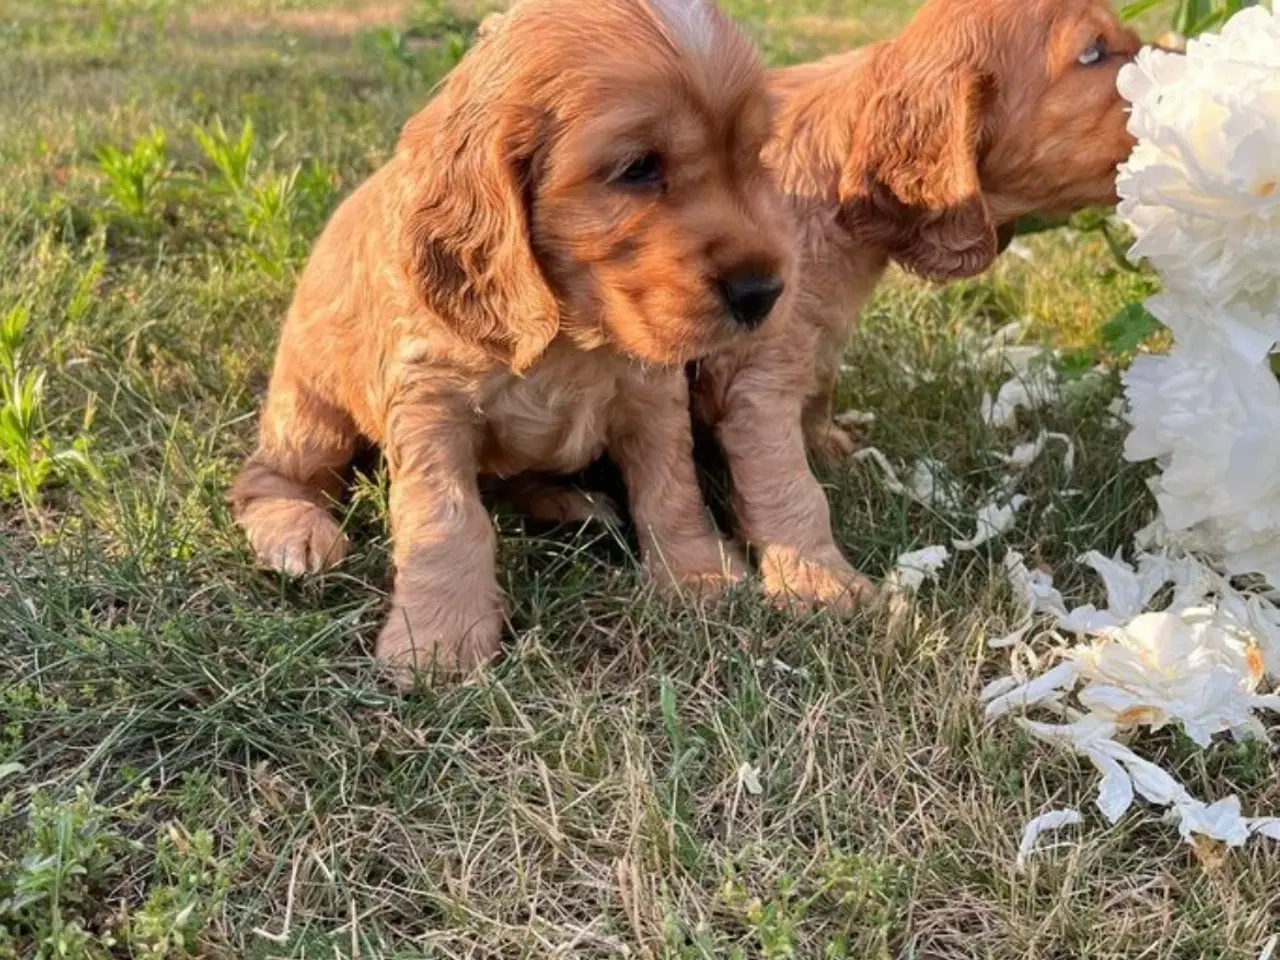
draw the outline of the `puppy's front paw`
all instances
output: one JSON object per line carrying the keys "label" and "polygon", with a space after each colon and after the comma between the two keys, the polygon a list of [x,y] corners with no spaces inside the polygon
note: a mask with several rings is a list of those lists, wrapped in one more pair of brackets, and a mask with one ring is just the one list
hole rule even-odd
{"label": "puppy's front paw", "polygon": [[661,590],[670,593],[687,592],[700,599],[710,599],[730,589],[748,576],[749,568],[740,551],[731,543],[717,539],[701,545],[695,550],[688,550],[676,558],[682,562],[673,564],[669,557],[653,557],[645,564],[648,574]]}
{"label": "puppy's front paw", "polygon": [[483,611],[450,611],[424,604],[395,603],[377,641],[374,655],[390,668],[392,681],[402,690],[411,689],[418,673],[428,679],[464,679],[495,658],[500,653],[503,619],[500,608]]}
{"label": "puppy's front paw", "polygon": [[811,458],[821,466],[831,469],[839,467],[848,461],[857,450],[857,442],[850,431],[829,420],[806,429],[806,445]]}
{"label": "puppy's front paw", "polygon": [[850,566],[842,557],[807,557],[793,547],[770,545],[762,551],[760,566],[764,592],[775,605],[786,608],[803,608],[825,607],[840,613],[850,612],[877,596],[874,585]]}
{"label": "puppy's front paw", "polygon": [[336,520],[323,508],[306,500],[277,498],[252,501],[240,512],[239,521],[261,566],[295,576],[322,572],[337,564],[347,553],[349,545]]}

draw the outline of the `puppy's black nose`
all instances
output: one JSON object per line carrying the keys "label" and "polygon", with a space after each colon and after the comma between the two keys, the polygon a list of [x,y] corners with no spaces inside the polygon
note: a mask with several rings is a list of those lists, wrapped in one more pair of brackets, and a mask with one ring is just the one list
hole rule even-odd
{"label": "puppy's black nose", "polygon": [[748,274],[718,280],[718,287],[720,295],[729,313],[738,324],[748,329],[756,329],[766,319],[784,290],[784,283],[778,276]]}

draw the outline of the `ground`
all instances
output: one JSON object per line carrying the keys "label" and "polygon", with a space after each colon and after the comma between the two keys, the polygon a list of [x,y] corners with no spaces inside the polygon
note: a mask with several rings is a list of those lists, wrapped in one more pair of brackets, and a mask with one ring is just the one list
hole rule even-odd
{"label": "ground", "polygon": [[[223,496],[250,443],[278,323],[302,257],[332,204],[385,158],[400,125],[463,49],[484,6],[291,0],[0,0],[0,362],[6,382],[0,448],[0,816],[0,956],[418,957],[1254,958],[1280,911],[1273,847],[1195,851],[1148,808],[1108,829],[1090,802],[1097,778],[1089,766],[1028,739],[1008,720],[986,723],[975,695],[1008,661],[984,646],[1017,616],[998,569],[1010,546],[1052,570],[1074,600],[1099,599],[1100,587],[1071,562],[1084,549],[1117,550],[1152,516],[1142,466],[1122,461],[1123,436],[1108,411],[1125,357],[1099,347],[1103,325],[1148,282],[1117,267],[1098,235],[1064,229],[1030,236],[987,277],[941,289],[894,276],[876,298],[848,355],[841,402],[878,415],[862,436],[900,464],[928,455],[947,463],[976,506],[1002,472],[991,456],[1048,428],[1070,434],[1079,449],[1074,474],[1046,455],[1021,484],[1032,500],[1009,535],[959,559],[922,592],[916,617],[894,631],[881,615],[792,617],[770,610],[749,587],[710,608],[673,609],[643,587],[627,539],[595,529],[534,532],[503,516],[500,563],[513,623],[503,661],[475,685],[397,696],[378,682],[369,658],[388,587],[383,481],[374,463],[351,498],[354,557],[325,579],[293,582],[254,570]],[[865,572],[882,575],[901,551],[970,534],[974,521],[903,502],[867,464],[825,473],[841,545]],[[913,5],[895,0],[732,0],[726,4],[778,64],[875,39],[903,23]],[[985,336],[1017,319],[1029,323],[1022,340],[1057,346],[1068,374],[1105,360],[1113,371],[1007,430],[984,427],[978,402],[1001,378],[972,359]],[[1276,761],[1264,747],[1221,744],[1202,754],[1171,733],[1141,744],[1204,798],[1238,792],[1248,812],[1280,811]],[[1013,860],[1024,821],[1068,803],[1087,815],[1018,874]],[[758,767],[759,793],[738,771]]]}

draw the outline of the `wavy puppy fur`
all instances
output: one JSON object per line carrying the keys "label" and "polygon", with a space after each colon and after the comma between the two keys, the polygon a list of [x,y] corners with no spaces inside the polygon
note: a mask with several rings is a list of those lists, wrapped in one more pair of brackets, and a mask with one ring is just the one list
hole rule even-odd
{"label": "wavy puppy fur", "polygon": [[777,126],[764,157],[777,174],[800,231],[800,273],[794,308],[767,324],[762,337],[701,364],[695,390],[697,413],[715,428],[730,465],[739,530],[759,550],[767,592],[785,599],[848,605],[866,590],[832,541],[827,504],[804,455],[831,465],[853,452],[853,439],[831,420],[838,365],[856,317],[891,260],[929,279],[946,280],[976,275],[991,266],[1015,219],[1032,212],[1052,214],[1114,201],[1115,168],[1133,148],[1115,78],[1140,45],[1135,35],[1121,24],[1107,0],[930,0],[901,34],[888,42],[774,73],[771,84],[777,103]]}
{"label": "wavy puppy fur", "polygon": [[336,563],[348,546],[328,509],[357,446],[372,441],[384,450],[392,478],[390,508],[396,567],[393,604],[376,651],[407,682],[415,670],[468,671],[496,654],[505,614],[495,571],[493,526],[479,496],[481,478],[575,471],[608,450],[622,468],[647,570],[662,583],[723,584],[741,575],[741,562],[710,526],[694,473],[684,364],[723,349],[765,319],[790,278],[794,254],[778,235],[779,197],[759,157],[770,130],[764,74],[751,47],[727,20],[700,0],[524,0],[467,55],[430,104],[407,124],[394,157],[340,206],[314,249],[285,322],[261,422],[259,445],[231,491],[234,512],[262,563],[297,574]]}

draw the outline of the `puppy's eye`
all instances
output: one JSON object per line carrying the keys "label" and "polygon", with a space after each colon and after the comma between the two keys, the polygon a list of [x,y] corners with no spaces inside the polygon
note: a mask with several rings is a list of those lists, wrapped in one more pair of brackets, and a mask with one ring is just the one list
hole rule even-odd
{"label": "puppy's eye", "polygon": [[649,152],[632,161],[615,176],[615,182],[621,185],[633,187],[652,187],[661,185],[663,176],[662,156],[656,152]]}
{"label": "puppy's eye", "polygon": [[1104,40],[1098,40],[1089,46],[1078,58],[1078,63],[1083,66],[1091,66],[1096,65],[1106,60],[1110,53]]}

